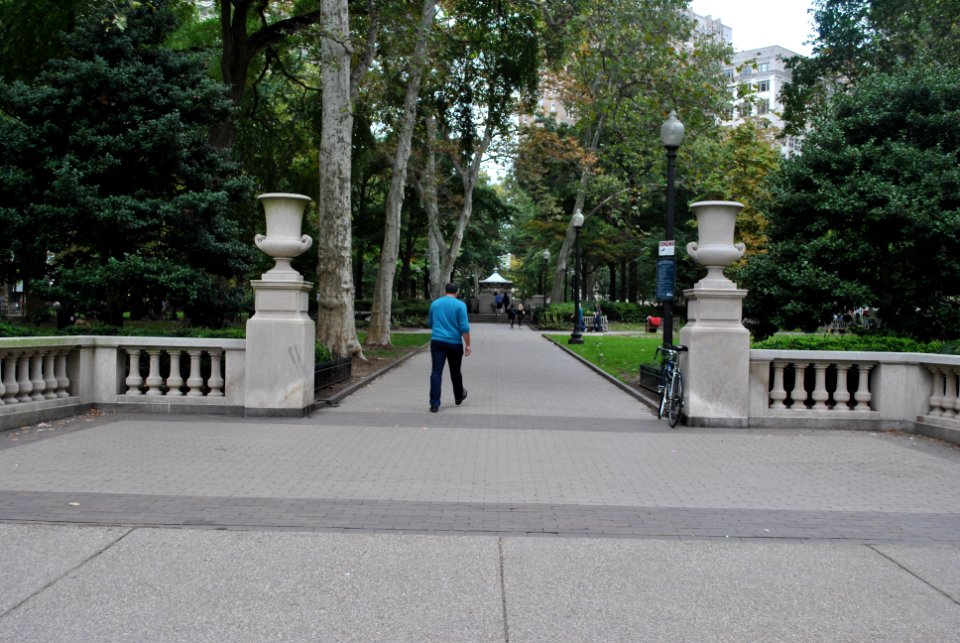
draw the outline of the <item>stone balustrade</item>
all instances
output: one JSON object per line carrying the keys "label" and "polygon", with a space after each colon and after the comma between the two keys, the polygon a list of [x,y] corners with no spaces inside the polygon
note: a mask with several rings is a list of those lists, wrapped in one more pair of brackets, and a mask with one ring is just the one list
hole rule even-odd
{"label": "stone balustrade", "polygon": [[57,347],[38,347],[34,348],[0,348],[0,406],[12,405],[70,397],[70,380],[67,374],[67,359],[73,349]]}
{"label": "stone balustrade", "polygon": [[960,443],[960,356],[904,353],[750,350],[750,426],[828,428],[855,428],[875,430],[896,429],[914,431]]}
{"label": "stone balustrade", "polygon": [[873,362],[853,363],[835,360],[805,361],[775,360],[769,364],[772,371],[772,384],[769,393],[768,408],[773,410],[816,411],[870,411],[872,398],[869,376],[871,370],[877,365]]}
{"label": "stone balustrade", "polygon": [[93,405],[105,410],[120,409],[140,412],[181,413],[226,413],[239,415],[244,412],[245,380],[245,340],[217,339],[78,336],[57,337],[0,338],[0,430],[82,413]]}
{"label": "stone balustrade", "polygon": [[[224,350],[216,349],[145,348],[135,347],[122,347],[128,358],[127,376],[124,381],[126,388],[124,395],[130,397],[145,395],[149,397],[201,397],[224,398]],[[142,368],[144,356],[149,366],[145,376]],[[206,368],[201,367],[206,361]]]}

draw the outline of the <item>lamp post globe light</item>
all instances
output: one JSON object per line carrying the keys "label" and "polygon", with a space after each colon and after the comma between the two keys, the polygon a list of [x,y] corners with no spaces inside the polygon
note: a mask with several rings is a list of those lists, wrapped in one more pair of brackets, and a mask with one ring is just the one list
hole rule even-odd
{"label": "lamp post globe light", "polygon": [[572,217],[571,222],[575,231],[574,258],[574,281],[573,285],[574,297],[574,328],[570,338],[567,344],[583,344],[581,329],[580,298],[580,232],[584,222],[584,217],[581,210],[577,209]]}
{"label": "lamp post globe light", "polygon": [[[667,119],[661,126],[660,135],[667,157],[667,177],[665,241],[674,242],[675,178],[675,163],[677,150],[682,143],[684,135],[684,126],[677,118],[675,110],[671,110]],[[658,297],[663,303],[663,344],[673,345],[673,307],[675,284],[676,260],[673,243],[664,244],[665,256],[658,260]]]}

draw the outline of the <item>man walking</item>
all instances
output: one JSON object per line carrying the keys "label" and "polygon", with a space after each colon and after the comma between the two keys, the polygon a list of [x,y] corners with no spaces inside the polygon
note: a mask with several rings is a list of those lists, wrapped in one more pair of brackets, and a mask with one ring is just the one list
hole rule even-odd
{"label": "man walking", "polygon": [[431,343],[432,371],[430,379],[430,412],[438,412],[440,406],[442,377],[445,362],[449,362],[451,379],[453,386],[456,405],[460,405],[467,397],[467,391],[462,385],[461,367],[462,357],[471,355],[470,338],[470,331],[465,303],[458,299],[458,286],[454,283],[448,283],[445,287],[445,295],[433,301],[430,306],[428,320],[432,333]]}

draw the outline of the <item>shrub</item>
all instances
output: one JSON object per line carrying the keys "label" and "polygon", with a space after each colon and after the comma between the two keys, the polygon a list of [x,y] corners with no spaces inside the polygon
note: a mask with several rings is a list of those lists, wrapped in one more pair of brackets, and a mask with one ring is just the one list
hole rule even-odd
{"label": "shrub", "polygon": [[315,346],[315,363],[319,364],[325,361],[328,361],[332,359],[332,355],[328,347],[316,341]]}
{"label": "shrub", "polygon": [[813,335],[778,335],[756,343],[752,347],[760,349],[802,350],[851,351],[888,352],[910,352],[933,353],[941,352],[943,344],[939,342],[924,343],[913,339],[888,335],[851,335],[835,336]]}

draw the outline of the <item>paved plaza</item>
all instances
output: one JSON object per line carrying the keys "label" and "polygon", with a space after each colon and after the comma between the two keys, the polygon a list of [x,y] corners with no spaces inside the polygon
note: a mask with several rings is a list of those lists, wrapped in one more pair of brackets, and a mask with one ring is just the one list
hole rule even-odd
{"label": "paved plaza", "polygon": [[463,361],[468,400],[456,407],[447,376],[440,413],[428,413],[429,354],[422,352],[343,400],[304,419],[226,418],[203,416],[91,415],[0,435],[0,641],[650,641],[960,641],[960,448],[904,433],[667,428],[646,406],[528,328],[478,324],[473,327],[473,355]]}

